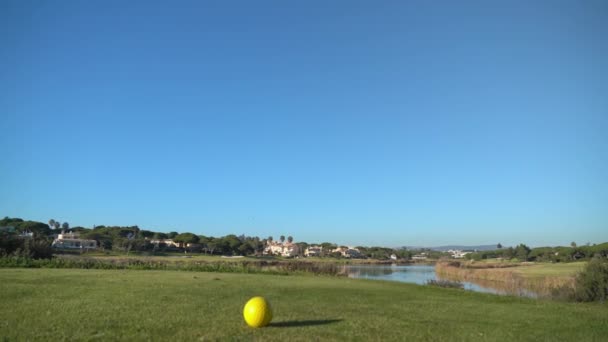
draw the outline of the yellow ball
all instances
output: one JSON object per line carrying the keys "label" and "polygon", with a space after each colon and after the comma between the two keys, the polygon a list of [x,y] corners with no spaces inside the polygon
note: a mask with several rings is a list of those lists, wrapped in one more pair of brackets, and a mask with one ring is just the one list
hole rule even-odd
{"label": "yellow ball", "polygon": [[250,299],[245,305],[243,310],[243,314],[245,321],[249,326],[254,328],[263,327],[269,324],[272,319],[272,310],[268,301],[264,298],[260,296],[257,296]]}

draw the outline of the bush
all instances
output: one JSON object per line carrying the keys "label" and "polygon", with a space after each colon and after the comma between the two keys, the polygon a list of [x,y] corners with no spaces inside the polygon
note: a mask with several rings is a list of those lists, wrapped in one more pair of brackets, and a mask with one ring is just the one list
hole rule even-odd
{"label": "bush", "polygon": [[575,296],[576,300],[585,302],[596,301],[604,302],[608,297],[608,259],[596,257],[590,261],[582,272],[577,275],[575,283],[576,285]]}
{"label": "bush", "polygon": [[11,256],[38,259],[47,259],[52,257],[53,251],[50,240],[39,238],[27,238],[14,235],[0,237],[0,256]]}
{"label": "bush", "polygon": [[53,249],[51,245],[51,241],[44,239],[35,238],[33,239],[26,239],[25,246],[26,250],[29,252],[28,256],[35,259],[48,259],[52,258],[53,254]]}

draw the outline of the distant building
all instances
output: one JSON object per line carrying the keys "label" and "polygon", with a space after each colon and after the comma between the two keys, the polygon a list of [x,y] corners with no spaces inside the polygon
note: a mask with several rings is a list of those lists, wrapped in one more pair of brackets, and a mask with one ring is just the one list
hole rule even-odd
{"label": "distant building", "polygon": [[310,257],[321,256],[323,251],[322,247],[320,246],[310,246],[305,250],[304,254],[306,257]]}
{"label": "distant building", "polygon": [[348,258],[359,258],[362,256],[359,250],[355,248],[349,248],[343,255]]}
{"label": "distant building", "polygon": [[460,250],[448,250],[448,254],[449,252],[453,258],[460,259],[465,257],[466,255],[472,253],[469,251],[465,252]]}
{"label": "distant building", "polygon": [[175,242],[171,239],[153,239],[149,240],[149,242],[157,247],[162,247],[159,245],[164,244],[165,247],[174,247],[178,248],[180,247],[180,243]]}
{"label": "distant building", "polygon": [[332,250],[331,249],[331,253],[338,253],[342,254],[346,252],[345,251],[349,248],[347,247],[338,247],[336,248]]}
{"label": "distant building", "polygon": [[358,258],[362,257],[360,252],[357,248],[349,247],[339,247],[333,250],[332,249],[332,253],[339,253],[343,256],[341,257],[350,258]]}
{"label": "distant building", "polygon": [[79,234],[72,232],[73,233],[58,234],[52,243],[52,248],[67,249],[97,249],[97,241],[94,240],[82,239],[79,238]]}
{"label": "distant building", "polygon": [[34,237],[34,233],[30,231],[24,231],[19,234],[20,237],[28,238],[32,238]]}
{"label": "distant building", "polygon": [[285,257],[294,257],[298,255],[299,253],[299,246],[293,243],[289,243],[284,246],[283,254],[281,254]]}
{"label": "distant building", "polygon": [[283,250],[283,246],[284,245],[273,242],[267,242],[267,244],[263,252],[263,254],[268,255],[282,255]]}
{"label": "distant building", "polygon": [[396,254],[391,254],[390,257],[391,260],[397,260],[398,259]]}
{"label": "distant building", "polygon": [[412,260],[426,260],[427,258],[427,254],[425,253],[419,253],[421,254],[417,254],[413,256],[412,255]]}
{"label": "distant building", "polygon": [[285,257],[293,257],[298,255],[300,250],[298,245],[292,242],[282,242],[284,243],[273,241],[267,241],[267,244],[263,252],[264,255],[279,255]]}

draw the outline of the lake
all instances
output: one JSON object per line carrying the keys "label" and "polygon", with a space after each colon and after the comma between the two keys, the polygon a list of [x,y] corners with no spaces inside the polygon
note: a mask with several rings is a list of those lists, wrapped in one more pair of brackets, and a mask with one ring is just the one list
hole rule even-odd
{"label": "lake", "polygon": [[[382,280],[394,281],[424,285],[430,280],[451,280],[438,277],[433,266],[429,265],[345,265],[345,271],[350,278],[358,278]],[[471,282],[459,282],[464,285],[464,289],[472,291],[504,295],[509,294],[521,295],[529,297],[535,297],[534,293],[521,289],[515,293],[508,289],[501,288],[501,282],[489,282],[485,281],[483,285]]]}

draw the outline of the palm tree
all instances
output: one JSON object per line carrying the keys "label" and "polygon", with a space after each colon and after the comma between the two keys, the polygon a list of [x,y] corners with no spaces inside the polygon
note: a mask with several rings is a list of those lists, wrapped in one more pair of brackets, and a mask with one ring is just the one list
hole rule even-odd
{"label": "palm tree", "polygon": [[56,221],[54,221],[54,229],[59,229],[60,225],[60,222]]}
{"label": "palm tree", "polygon": [[293,241],[293,237],[292,236],[288,236],[287,240],[288,240],[289,243],[292,243]]}
{"label": "palm tree", "polygon": [[285,236],[283,235],[281,235],[280,238],[281,243],[284,243],[285,239]]}
{"label": "palm tree", "polygon": [[52,229],[56,228],[55,227],[55,221],[54,219],[50,219],[48,222],[49,227]]}

